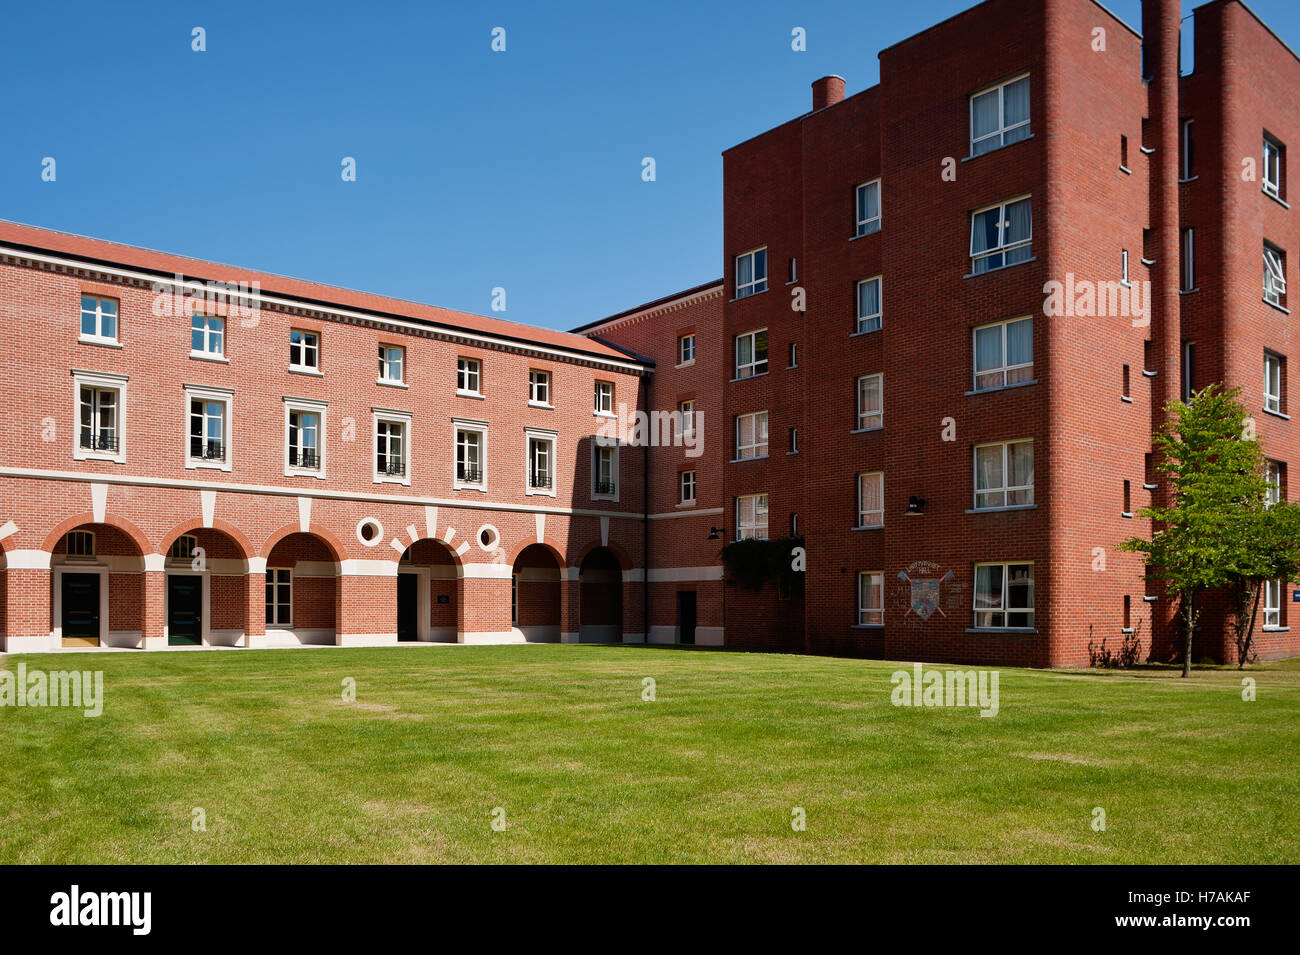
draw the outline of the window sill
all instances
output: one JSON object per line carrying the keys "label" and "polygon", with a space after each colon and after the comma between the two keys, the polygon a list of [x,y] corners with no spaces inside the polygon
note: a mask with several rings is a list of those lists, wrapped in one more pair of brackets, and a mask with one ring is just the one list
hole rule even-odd
{"label": "window sill", "polygon": [[1160,486],[1155,483],[1146,483],[1144,482],[1141,487],[1145,490],[1151,491],[1156,489]]}
{"label": "window sill", "polygon": [[124,346],[115,339],[102,338],[82,335],[78,339],[79,343],[120,349]]}
{"label": "window sill", "polygon": [[1126,635],[1129,634],[1133,634],[1135,631],[1135,629],[1131,627],[1125,627],[1121,629],[1121,633]]}
{"label": "window sill", "polygon": [[1284,208],[1289,210],[1290,206],[1287,202],[1281,199],[1280,196],[1274,194],[1263,188],[1261,188],[1261,192],[1267,197],[1280,205]]}
{"label": "window sill", "polygon": [[1131,169],[1122,164],[1118,166],[1119,171],[1120,171],[1127,175],[1131,175],[1132,173]]}
{"label": "window sill", "polygon": [[855,630],[860,630],[879,631],[884,629],[884,624],[854,624],[849,628]]}
{"label": "window sill", "polygon": [[1271,302],[1266,299],[1262,299],[1263,302],[1270,307],[1284,314],[1288,315],[1292,314],[1289,309],[1279,304]]}
{"label": "window sill", "polygon": [[557,497],[557,492],[553,489],[549,490],[541,489],[535,489],[526,487],[525,492],[526,496],[542,496],[554,498]]}
{"label": "window sill", "polygon": [[1143,369],[1141,374],[1145,377],[1149,378],[1153,378],[1157,376],[1157,372],[1151,370]]}
{"label": "window sill", "polygon": [[1038,383],[1036,378],[1030,380],[1011,384],[973,390],[965,392],[965,396],[972,396],[998,392],[1035,385]]}
{"label": "window sill", "polygon": [[675,369],[679,369],[688,367],[692,366],[696,363],[695,359],[690,359],[690,360],[682,362],[677,363],[674,367]]}
{"label": "window sill", "polygon": [[1266,408],[1261,409],[1267,414],[1285,420],[1290,420],[1290,416],[1288,414]]}
{"label": "window sill", "polygon": [[799,454],[799,453],[798,449],[786,452],[787,457],[788,456],[795,455]]}
{"label": "window sill", "polygon": [[734,383],[751,380],[768,375],[768,371],[767,370],[744,377],[737,377],[730,380],[729,383]]}
{"label": "window sill", "polygon": [[1178,180],[1179,184],[1187,184],[1195,181],[1199,179],[1199,174],[1185,178],[1181,178]]}
{"label": "window sill", "polygon": [[1013,511],[1024,511],[1039,508],[1035,502],[1034,504],[1002,506],[996,507],[974,508],[968,509],[963,513],[970,514],[997,513]]}
{"label": "window sill", "polygon": [[851,528],[852,531],[859,531],[880,530],[884,529],[885,524],[879,524],[875,525],[859,525]]}
{"label": "window sill", "polygon": [[1129,519],[1133,519],[1135,516],[1134,512],[1128,511],[1121,511],[1120,518]]}
{"label": "window sill", "polygon": [[403,381],[393,380],[378,378],[377,380],[377,384],[384,386],[407,389],[409,386]]}
{"label": "window sill", "polygon": [[600,418],[614,419],[618,417],[611,412],[597,411],[593,412],[593,416]]}
{"label": "window sill", "polygon": [[974,272],[966,274],[963,278],[968,279],[993,274],[1022,265],[1030,264],[1037,260],[1036,256],[1031,256],[1028,258],[1015,263],[1006,264],[998,267],[989,269],[982,272]]}
{"label": "window sill", "polygon": [[677,508],[693,508],[697,506],[697,502],[694,498],[689,500],[679,502],[674,506]]}
{"label": "window sill", "polygon": [[456,396],[470,398],[480,400],[485,400],[485,396],[481,392],[464,391],[466,390],[457,389]]}
{"label": "window sill", "polygon": [[1133,404],[1133,400],[1132,396],[1122,395],[1120,400],[1125,403]]}
{"label": "window sill", "polygon": [[405,486],[410,486],[410,482],[409,478],[402,478],[374,475],[372,481],[376,484],[391,484]]}
{"label": "window sill", "polygon": [[1273,633],[1276,632],[1288,632],[1291,628],[1288,626],[1265,626],[1261,629],[1265,632]]}
{"label": "window sill", "polygon": [[186,463],[186,469],[202,469],[219,470],[228,472],[232,470],[231,464],[227,462],[215,463],[193,459],[189,459]]}
{"label": "window sill", "polygon": [[284,470],[284,476],[288,478],[299,477],[309,477],[321,480],[326,479],[326,475],[322,469],[313,470],[309,469],[299,469],[289,468]]}
{"label": "window sill", "polygon": [[617,496],[601,495],[591,494],[590,499],[593,502],[607,502],[616,503],[620,500]]}
{"label": "window sill", "polygon": [[746,295],[734,297],[729,300],[729,304],[738,302],[753,298],[759,295],[764,294],[769,290],[766,287],[760,290],[757,290]]}
{"label": "window sill", "polygon": [[125,463],[125,458],[124,453],[113,455],[87,450],[78,450],[74,452],[74,460],[79,461],[102,461],[121,464]]}
{"label": "window sill", "polygon": [[1037,634],[1038,630],[1033,627],[1026,628],[1004,627],[985,628],[983,627],[968,627],[965,632],[976,634]]}
{"label": "window sill", "polygon": [[322,371],[305,366],[295,366],[291,365],[287,368],[290,373],[308,375],[310,376],[323,377]]}
{"label": "window sill", "polygon": [[1155,596],[1143,596],[1142,601],[1148,603],[1153,603],[1158,602],[1159,597]]}
{"label": "window sill", "polygon": [[224,356],[190,350],[189,356],[191,359],[219,363],[229,363],[229,359],[225,358]]}
{"label": "window sill", "polygon": [[986,156],[994,154],[1023,142],[1032,141],[1035,137],[1032,131],[1028,136],[1011,143],[1005,143],[985,152],[978,154],[971,154],[962,158],[961,162],[965,163]]}
{"label": "window sill", "polygon": [[764,454],[746,458],[740,458],[732,459],[729,463],[734,464],[745,463],[749,462],[767,460],[771,456],[768,454]]}
{"label": "window sill", "polygon": [[883,318],[882,321],[882,328],[875,328],[852,332],[849,334],[849,338],[860,337],[876,333],[881,331],[883,327]]}
{"label": "window sill", "polygon": [[854,241],[874,235],[879,235],[882,231],[882,227],[878,226],[872,231],[865,232],[854,235],[856,236],[851,237],[849,241]]}
{"label": "window sill", "polygon": [[545,403],[533,401],[529,401],[528,406],[530,407],[549,410],[554,410],[554,406],[548,403]]}
{"label": "window sill", "polygon": [[1200,291],[1200,287],[1195,287],[1191,289],[1180,289],[1179,294],[1182,295],[1188,295],[1196,293]]}
{"label": "window sill", "polygon": [[486,494],[487,490],[486,483],[466,483],[453,480],[453,490],[459,491],[464,490],[475,491]]}
{"label": "window sill", "polygon": [[861,434],[874,432],[883,430],[883,425],[877,425],[872,427],[852,429],[849,434]]}

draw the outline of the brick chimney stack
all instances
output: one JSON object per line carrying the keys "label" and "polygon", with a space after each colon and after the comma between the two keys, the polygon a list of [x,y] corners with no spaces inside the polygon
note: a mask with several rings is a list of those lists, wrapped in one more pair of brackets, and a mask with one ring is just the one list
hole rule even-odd
{"label": "brick chimney stack", "polygon": [[845,79],[837,75],[829,75],[816,80],[812,83],[813,97],[813,112],[842,101],[845,97]]}

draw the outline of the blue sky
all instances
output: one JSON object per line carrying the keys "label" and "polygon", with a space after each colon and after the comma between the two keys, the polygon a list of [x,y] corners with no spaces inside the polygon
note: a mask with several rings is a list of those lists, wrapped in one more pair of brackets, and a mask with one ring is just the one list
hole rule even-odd
{"label": "blue sky", "polygon": [[[877,82],[877,51],[974,4],[967,0],[700,3],[657,0],[651,3],[185,3],[8,5],[0,47],[6,78],[4,138],[0,142],[0,217],[490,315],[492,288],[507,289],[507,319],[556,328],[572,327],[721,275],[721,150],[808,110],[811,80],[827,73],[842,74],[851,94]],[[1294,46],[1300,45],[1300,12],[1292,0],[1256,0],[1251,7]],[[1139,0],[1116,0],[1110,8],[1136,27]],[[49,155],[57,162],[57,181],[41,181],[41,161]],[[356,158],[357,182],[341,181],[341,158]],[[207,52],[191,52],[191,29],[206,29]],[[789,48],[794,26],[807,30],[807,52]],[[491,52],[491,29],[506,29],[506,52]],[[656,159],[657,181],[641,181],[641,159]]]}

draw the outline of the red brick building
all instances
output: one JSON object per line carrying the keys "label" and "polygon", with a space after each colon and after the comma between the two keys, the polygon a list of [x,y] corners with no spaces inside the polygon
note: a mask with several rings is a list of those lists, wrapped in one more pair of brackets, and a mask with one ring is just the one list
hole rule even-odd
{"label": "red brick building", "polygon": [[[1114,546],[1146,528],[1135,513],[1167,492],[1150,458],[1164,402],[1215,380],[1242,387],[1282,495],[1289,461],[1300,459],[1286,394],[1292,335],[1285,286],[1300,253],[1300,228],[1288,203],[1286,145],[1300,143],[1300,59],[1239,1],[1214,0],[1181,27],[1177,0],[1147,0],[1141,34],[1091,0],[990,0],[880,52],[880,84],[848,98],[838,76],[814,82],[811,111],[724,152],[724,278],[563,334],[25,227],[0,224],[0,345],[13,357],[0,433],[0,614],[9,651],[74,646],[369,644],[404,641],[645,640],[989,664],[1087,665],[1091,649],[1135,639],[1157,659],[1174,653],[1169,596],[1150,592],[1140,558]],[[728,539],[802,536],[808,565],[802,594],[725,586],[717,552]],[[1288,582],[1270,586],[1257,644],[1266,658],[1300,653],[1288,625]],[[1197,653],[1228,660],[1235,653],[1221,603],[1207,601]],[[1179,64],[1180,29],[1194,29],[1194,62]],[[258,283],[253,301],[207,283]],[[40,361],[23,360],[34,337]]]}

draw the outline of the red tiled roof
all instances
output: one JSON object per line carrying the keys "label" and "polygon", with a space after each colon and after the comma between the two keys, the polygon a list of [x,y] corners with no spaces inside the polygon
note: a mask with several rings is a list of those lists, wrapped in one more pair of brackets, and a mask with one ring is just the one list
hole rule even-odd
{"label": "red tiled roof", "polygon": [[40,251],[167,275],[178,274],[207,281],[258,283],[262,293],[433,324],[453,330],[491,336],[628,362],[629,355],[585,336],[512,322],[268,273],[264,273],[13,222],[0,219],[0,241]]}

